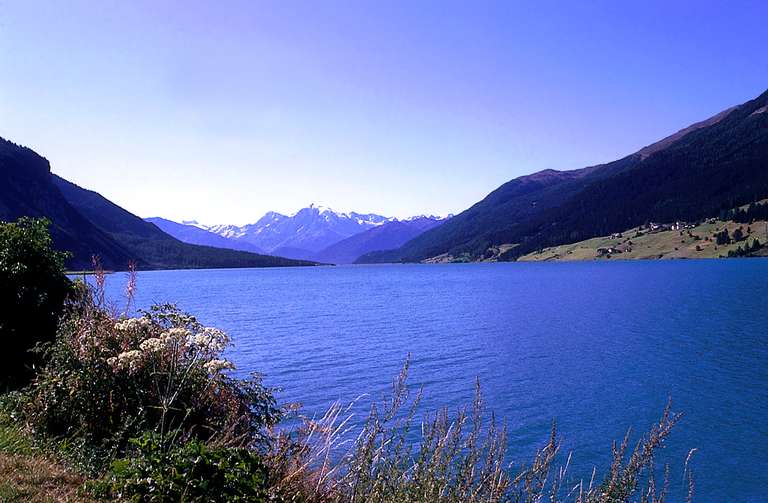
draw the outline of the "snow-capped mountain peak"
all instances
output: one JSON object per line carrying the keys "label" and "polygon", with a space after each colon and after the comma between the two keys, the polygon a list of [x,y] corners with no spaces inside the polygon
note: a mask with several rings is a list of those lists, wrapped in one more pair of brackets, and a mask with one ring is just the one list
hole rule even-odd
{"label": "snow-capped mountain peak", "polygon": [[181,224],[186,225],[193,226],[203,230],[209,230],[209,226],[203,224],[194,219],[192,220],[182,220]]}
{"label": "snow-capped mountain peak", "polygon": [[375,214],[366,214],[338,212],[329,207],[313,203],[289,215],[270,211],[254,223],[243,226],[225,225],[210,226],[204,227],[209,231],[231,239],[242,240],[272,253],[289,255],[316,252],[334,243],[358,233],[387,222],[394,219]]}
{"label": "snow-capped mountain peak", "polygon": [[[184,225],[190,225],[219,235],[225,238],[253,246],[268,253],[290,257],[306,258],[340,241],[367,230],[399,219],[372,213],[340,212],[326,206],[313,203],[308,206],[288,215],[272,211],[266,213],[254,223],[241,226],[225,224],[215,225],[204,225],[195,220],[184,221]],[[445,217],[427,216],[421,215],[402,220],[407,222],[425,218],[438,221]]]}
{"label": "snow-capped mountain peak", "polygon": [[421,215],[415,215],[404,219],[401,221],[408,222],[421,219],[427,219],[437,221],[447,220],[453,217],[453,214],[441,215],[435,215],[431,214],[427,215],[423,214]]}
{"label": "snow-capped mountain peak", "polygon": [[[266,213],[254,223],[241,226],[228,224],[206,225],[196,220],[185,220],[179,225],[172,222],[156,222],[181,239],[193,239],[202,240],[200,244],[210,243],[216,246],[223,246],[221,242],[199,232],[213,233],[215,238],[228,240],[232,248],[260,252],[293,258],[314,259],[319,253],[334,245],[370,230],[373,234],[361,241],[372,246],[393,246],[404,239],[441,223],[446,217],[418,215],[401,220],[372,213],[338,212],[326,206],[312,204],[289,215],[271,211]],[[324,260],[341,261],[351,261],[354,257],[341,257],[330,254]],[[189,228],[194,228],[197,233],[190,233]],[[368,250],[354,248],[362,253]],[[394,222],[395,226],[384,226]]]}

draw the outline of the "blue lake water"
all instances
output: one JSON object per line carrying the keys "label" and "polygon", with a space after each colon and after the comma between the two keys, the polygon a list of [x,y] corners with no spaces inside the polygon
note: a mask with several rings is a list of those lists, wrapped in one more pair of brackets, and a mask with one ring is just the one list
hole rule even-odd
{"label": "blue lake water", "polygon": [[[412,355],[411,385],[424,387],[423,409],[455,408],[472,400],[475,378],[479,377],[486,402],[510,427],[510,459],[524,461],[546,439],[552,420],[556,418],[565,451],[574,451],[570,474],[589,479],[592,466],[606,467],[610,457],[610,441],[621,438],[629,426],[642,432],[659,416],[669,396],[684,416],[661,455],[671,466],[672,488],[679,496],[684,462],[690,448],[698,448],[692,462],[696,480],[696,502],[764,501],[768,475],[768,259],[706,261],[629,261],[550,264],[483,264],[360,266],[311,268],[140,272],[136,305],[145,308],[155,302],[174,302],[206,323],[226,330],[236,343],[230,354],[241,372],[263,371],[267,384],[281,387],[280,400],[302,402],[307,413],[322,413],[334,400],[351,400],[366,392],[377,398],[388,389],[408,353]],[[108,295],[117,302],[122,300],[123,274],[108,277]]]}

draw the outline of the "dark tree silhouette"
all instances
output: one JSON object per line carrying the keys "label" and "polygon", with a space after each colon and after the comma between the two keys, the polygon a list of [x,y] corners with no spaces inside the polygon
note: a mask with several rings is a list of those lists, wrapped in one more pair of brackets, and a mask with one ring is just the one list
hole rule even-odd
{"label": "dark tree silhouette", "polygon": [[0,390],[16,388],[27,383],[31,377],[33,367],[40,359],[30,351],[36,344],[53,340],[66,297],[73,287],[63,271],[66,254],[53,250],[47,220],[23,218],[16,223],[0,223],[0,313],[0,339],[4,347],[0,354]]}

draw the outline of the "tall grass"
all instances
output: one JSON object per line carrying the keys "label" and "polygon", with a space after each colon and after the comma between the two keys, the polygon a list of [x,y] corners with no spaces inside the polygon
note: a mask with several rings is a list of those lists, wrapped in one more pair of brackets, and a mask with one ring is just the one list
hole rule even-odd
{"label": "tall grass", "polygon": [[[336,403],[319,420],[307,420],[292,439],[284,434],[270,458],[272,469],[280,475],[277,485],[281,493],[295,495],[296,499],[309,502],[350,503],[407,503],[426,502],[449,503],[543,502],[606,503],[637,501],[644,503],[663,503],[669,495],[669,467],[656,468],[655,456],[680,418],[668,404],[658,421],[630,448],[631,431],[612,447],[612,463],[601,476],[596,468],[589,481],[569,479],[570,454],[562,457],[560,441],[554,424],[546,443],[539,448],[527,464],[514,466],[507,463],[507,428],[492,415],[486,413],[479,384],[472,404],[462,408],[452,417],[447,409],[440,410],[423,420],[416,420],[422,391],[411,394],[407,386],[408,362],[393,384],[391,396],[372,406],[369,415],[357,433],[351,426],[351,407]],[[687,501],[693,498],[693,479],[688,466],[686,459]],[[411,441],[415,433],[419,441]]]}

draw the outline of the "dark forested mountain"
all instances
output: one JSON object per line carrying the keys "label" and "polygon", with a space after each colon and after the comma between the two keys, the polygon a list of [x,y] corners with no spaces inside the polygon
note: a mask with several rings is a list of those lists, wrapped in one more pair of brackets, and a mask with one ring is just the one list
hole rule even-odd
{"label": "dark forested mountain", "polygon": [[[90,261],[89,256],[99,253],[105,265],[111,268],[119,264],[125,264],[134,257],[128,249],[89,221],[68,203],[56,186],[52,183],[49,162],[44,158],[30,149],[0,138],[0,220],[13,221],[23,216],[46,217],[52,221],[51,232],[56,246],[60,249],[70,251],[74,256],[70,265],[74,267],[83,267]],[[141,266],[146,265],[138,259]]]}
{"label": "dark forested mountain", "polygon": [[96,226],[108,234],[131,252],[133,256],[140,257],[150,268],[207,268],[230,267],[259,267],[301,265],[310,265],[306,262],[298,262],[280,257],[261,255],[241,251],[188,244],[180,241],[167,234],[151,223],[147,222],[116,205],[99,194],[82,188],[53,174],[53,181],[68,202]]}
{"label": "dark forested mountain", "polygon": [[192,223],[179,223],[159,217],[145,218],[145,220],[155,225],[164,232],[181,241],[187,243],[220,248],[226,248],[245,251],[249,251],[255,253],[264,253],[264,251],[254,245],[240,240],[230,239],[212,232]]}
{"label": "dark forested mountain", "polygon": [[439,227],[426,232],[394,251],[368,254],[364,260],[368,262],[401,261],[418,261],[446,253],[455,256],[465,254],[472,258],[482,257],[492,245],[518,244],[501,259],[512,259],[539,248],[577,241],[626,229],[651,221],[697,220],[768,196],[768,91],[757,98],[692,126],[624,158],[607,164],[571,171],[548,170],[515,179],[501,186],[484,199]]}
{"label": "dark forested mountain", "polygon": [[182,268],[251,267],[304,265],[308,263],[238,251],[186,244],[166,234],[154,225],[140,219],[94,192],[83,189],[51,173],[48,161],[30,149],[0,138],[0,220],[15,220],[22,216],[45,217],[52,221],[51,231],[56,248],[73,253],[68,265],[72,268],[90,268],[91,255],[99,255],[104,267],[111,269],[125,269],[129,261],[134,260],[140,268]]}
{"label": "dark forested mountain", "polygon": [[314,259],[325,263],[346,264],[355,262],[360,256],[374,251],[395,249],[422,233],[443,223],[445,218],[421,216],[401,221],[395,220],[354,235],[330,246],[314,255]]}

